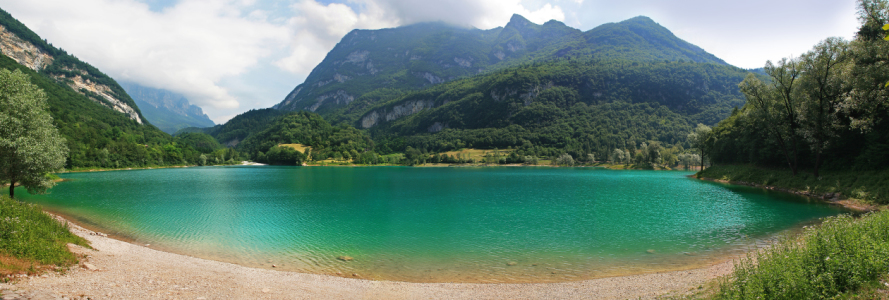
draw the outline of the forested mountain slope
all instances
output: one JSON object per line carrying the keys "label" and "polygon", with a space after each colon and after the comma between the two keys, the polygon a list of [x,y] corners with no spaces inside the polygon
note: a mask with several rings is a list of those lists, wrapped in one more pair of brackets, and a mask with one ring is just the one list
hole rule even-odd
{"label": "forested mountain slope", "polygon": [[393,139],[410,146],[432,150],[448,150],[463,147],[497,148],[539,146],[558,149],[577,148],[579,153],[605,153],[615,148],[632,148],[646,141],[659,141],[670,144],[684,141],[686,135],[696,123],[713,124],[730,115],[733,108],[745,104],[737,85],[748,72],[741,69],[721,64],[685,62],[640,62],[617,60],[603,61],[597,60],[561,59],[505,69],[487,74],[459,80],[402,95],[390,100],[365,107],[359,100],[329,118],[334,121],[342,120],[359,128],[367,129],[375,139]]}

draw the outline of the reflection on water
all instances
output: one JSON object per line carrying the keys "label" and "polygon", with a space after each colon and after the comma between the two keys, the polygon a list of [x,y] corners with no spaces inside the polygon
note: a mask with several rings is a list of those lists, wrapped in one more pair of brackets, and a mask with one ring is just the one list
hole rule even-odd
{"label": "reflection on water", "polygon": [[[245,167],[204,167],[192,168],[62,174],[70,181],[59,184],[49,195],[22,197],[88,225],[163,250],[257,267],[276,265],[276,269],[349,276],[354,272],[363,278],[425,282],[550,282],[698,267],[746,251],[779,232],[843,211],[794,196],[757,189],[704,182],[685,177],[689,172],[641,171],[618,171],[584,168]],[[352,261],[337,260],[338,256],[352,256]]]}

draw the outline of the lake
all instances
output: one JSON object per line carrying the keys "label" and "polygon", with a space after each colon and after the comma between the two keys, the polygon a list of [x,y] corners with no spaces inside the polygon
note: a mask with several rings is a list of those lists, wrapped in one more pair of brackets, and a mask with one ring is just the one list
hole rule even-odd
{"label": "lake", "polygon": [[[699,267],[737,255],[768,242],[778,234],[845,211],[839,208],[781,192],[701,181],[687,177],[692,172],[607,170],[595,168],[499,167],[474,168],[468,167],[419,168],[405,167],[305,167],[237,166],[229,167],[204,167],[60,174],[71,181],[61,182],[46,195],[29,195],[21,188],[20,200],[36,203],[89,227],[151,248],[248,266],[324,274],[417,282],[554,282]],[[350,256],[352,261],[339,260],[339,256]]]}

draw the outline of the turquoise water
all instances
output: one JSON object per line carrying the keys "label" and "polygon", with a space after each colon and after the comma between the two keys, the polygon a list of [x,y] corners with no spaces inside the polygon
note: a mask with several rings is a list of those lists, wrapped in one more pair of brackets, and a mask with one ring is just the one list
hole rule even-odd
{"label": "turquoise water", "polygon": [[[162,250],[245,265],[326,274],[358,275],[363,278],[425,282],[550,282],[694,267],[746,251],[779,233],[842,211],[826,204],[811,203],[800,197],[751,188],[706,182],[685,177],[691,172],[657,171],[621,171],[586,168],[524,168],[296,167],[245,166],[144,170],[61,174],[66,179],[45,196],[21,195],[23,200],[37,203],[91,227]],[[341,254],[355,258],[347,263],[336,259]]]}

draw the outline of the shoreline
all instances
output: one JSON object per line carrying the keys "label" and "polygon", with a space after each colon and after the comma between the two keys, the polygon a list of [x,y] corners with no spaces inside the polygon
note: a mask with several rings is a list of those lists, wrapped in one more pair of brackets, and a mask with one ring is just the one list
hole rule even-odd
{"label": "shoreline", "polygon": [[695,174],[688,175],[688,177],[700,180],[720,183],[746,186],[787,193],[796,195],[820,201],[827,204],[840,206],[858,213],[865,213],[880,210],[878,206],[871,204],[864,203],[855,199],[847,198],[843,198],[843,195],[839,193],[827,193],[821,194],[788,188],[784,188],[741,181],[733,181],[704,177],[700,177]]}
{"label": "shoreline", "polygon": [[699,291],[699,287],[731,272],[737,258],[724,260],[701,268],[556,283],[418,283],[395,281],[378,281],[363,279],[358,274],[353,278],[256,268],[162,251],[119,240],[83,227],[60,216],[53,215],[56,219],[69,224],[71,232],[88,240],[94,250],[72,245],[68,248],[80,257],[81,263],[63,274],[53,273],[38,277],[27,277],[14,284],[0,284],[0,294],[13,290],[17,294],[37,298],[86,297],[93,299],[116,298],[132,299],[147,298],[184,298],[211,299],[232,298],[286,299],[319,298],[330,299],[353,298],[375,299],[422,298],[446,299],[451,298],[498,299],[507,298],[577,298],[600,299],[651,298],[667,295],[682,295]]}

